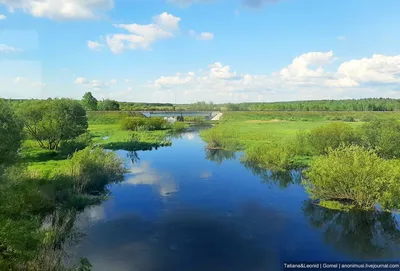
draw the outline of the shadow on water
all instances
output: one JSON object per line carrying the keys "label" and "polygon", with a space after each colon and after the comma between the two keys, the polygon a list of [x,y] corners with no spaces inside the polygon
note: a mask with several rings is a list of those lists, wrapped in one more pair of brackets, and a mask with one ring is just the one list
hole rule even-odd
{"label": "shadow on water", "polygon": [[387,212],[354,210],[346,212],[328,209],[315,204],[312,201],[308,200],[303,203],[302,209],[305,216],[313,227],[323,230],[324,240],[326,243],[347,254],[362,259],[369,259],[400,258],[400,229],[393,214]]}
{"label": "shadow on water", "polygon": [[236,155],[235,152],[231,151],[224,150],[218,149],[206,149],[208,148],[205,149],[206,159],[217,163],[220,164],[225,160],[232,160],[236,159]]}
{"label": "shadow on water", "polygon": [[301,177],[302,175],[300,170],[277,171],[273,171],[262,168],[250,162],[245,161],[241,161],[241,163],[255,175],[260,177],[263,183],[276,186],[282,189],[288,188],[291,185],[300,185],[302,179]]}
{"label": "shadow on water", "polygon": [[[145,220],[136,215],[126,216],[118,220],[94,224],[87,233],[88,237],[82,244],[82,249],[88,257],[96,270],[137,270],[146,271],[169,270],[173,271],[182,270],[202,271],[207,270],[233,271],[254,270],[279,270],[280,263],[279,255],[272,247],[279,243],[279,232],[284,224],[286,218],[271,210],[254,203],[249,203],[243,206],[241,213],[234,215],[219,215],[199,209],[186,209],[167,211],[163,217],[155,222]],[[96,242],[90,242],[91,237]]]}

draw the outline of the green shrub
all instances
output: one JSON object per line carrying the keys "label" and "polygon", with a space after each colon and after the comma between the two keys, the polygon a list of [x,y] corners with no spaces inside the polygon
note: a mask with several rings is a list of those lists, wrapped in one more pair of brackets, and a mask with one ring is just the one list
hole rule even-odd
{"label": "green shrub", "polygon": [[67,176],[72,178],[75,193],[80,193],[97,195],[103,192],[107,184],[115,182],[121,181],[124,173],[123,163],[122,159],[118,158],[115,153],[106,151],[99,148],[90,149],[92,148],[87,148],[78,152],[77,152],[67,161],[62,173]]}
{"label": "green shrub", "polygon": [[71,154],[75,152],[83,149],[90,145],[92,143],[92,139],[90,133],[86,133],[81,135],[74,139],[63,141],[61,143],[60,148],[60,152],[65,155]]}
{"label": "green shrub", "polygon": [[397,120],[393,119],[388,119],[384,120],[374,120],[370,122],[363,125],[361,129],[363,143],[365,147],[373,149],[377,152],[379,156],[389,159],[396,158],[400,158],[400,124]]}
{"label": "green shrub", "polygon": [[356,121],[354,117],[352,116],[344,116],[342,119],[342,121],[347,122],[355,122]]}
{"label": "green shrub", "polygon": [[246,162],[250,163],[263,168],[267,168],[271,170],[275,170],[282,171],[292,168],[293,159],[295,154],[291,145],[289,144],[284,144],[280,145],[276,144],[256,144],[251,146],[245,150],[245,156],[244,158]]}
{"label": "green shrub", "polygon": [[313,160],[310,167],[306,172],[306,178],[304,182],[305,187],[311,198],[328,201],[351,202],[357,207],[367,209],[373,209],[377,203],[381,204],[385,209],[398,208],[400,197],[399,191],[400,172],[398,164],[382,159],[372,150],[366,150],[359,146],[350,146],[330,150],[327,155],[318,157]]}
{"label": "green shrub", "polygon": [[145,121],[145,119],[144,118],[140,118],[134,117],[136,118],[126,118],[122,120],[121,124],[121,128],[124,130],[137,131],[139,127],[143,126]]}
{"label": "green shrub", "polygon": [[357,144],[361,141],[360,137],[354,129],[348,125],[343,123],[330,123],[328,125],[311,130],[309,137],[309,144],[312,148],[315,154],[322,154],[327,153],[329,148],[337,148],[342,145],[346,145]]}
{"label": "green shrub", "polygon": [[174,122],[171,127],[173,128],[171,129],[175,132],[179,132],[184,130],[188,127],[182,122]]}
{"label": "green shrub", "polygon": [[222,128],[221,126],[217,126],[210,129],[201,131],[200,135],[208,144],[208,148],[215,149],[222,149],[229,150],[233,151],[238,150],[242,147],[235,134],[231,129],[227,128]]}
{"label": "green shrub", "polygon": [[149,131],[162,130],[166,128],[168,124],[163,118],[147,118],[129,117],[124,119],[121,123],[121,127],[123,130],[138,131]]}

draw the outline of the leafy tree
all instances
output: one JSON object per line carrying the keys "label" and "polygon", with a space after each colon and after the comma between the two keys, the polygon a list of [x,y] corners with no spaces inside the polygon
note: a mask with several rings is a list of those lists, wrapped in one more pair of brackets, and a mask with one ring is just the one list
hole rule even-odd
{"label": "leafy tree", "polygon": [[107,99],[99,103],[98,109],[104,111],[118,111],[120,110],[120,106],[118,102],[114,100],[111,100]]}
{"label": "leafy tree", "polygon": [[19,113],[24,122],[28,135],[35,139],[41,147],[53,150],[58,150],[61,140],[70,140],[86,132],[88,126],[86,112],[80,103],[76,101],[68,99],[54,99],[56,100],[38,101],[33,101],[25,103],[22,107],[19,108]]}
{"label": "leafy tree", "polygon": [[94,111],[97,110],[98,104],[98,103],[97,99],[93,96],[91,92],[86,92],[83,96],[82,103],[86,110],[90,110]]}
{"label": "leafy tree", "polygon": [[0,100],[0,165],[9,162],[13,161],[16,156],[21,143],[22,137],[22,129],[23,127],[20,121],[16,116],[13,111],[4,100]]}
{"label": "leafy tree", "polygon": [[359,146],[351,146],[347,147],[341,147],[335,150],[331,149],[326,156],[322,156],[318,157],[313,160],[309,169],[306,173],[305,187],[313,199],[328,200],[343,202],[351,202],[357,207],[367,209],[373,209],[377,203],[381,204],[384,209],[391,209],[400,207],[400,174],[398,162],[389,161],[381,158],[372,150],[366,150]]}

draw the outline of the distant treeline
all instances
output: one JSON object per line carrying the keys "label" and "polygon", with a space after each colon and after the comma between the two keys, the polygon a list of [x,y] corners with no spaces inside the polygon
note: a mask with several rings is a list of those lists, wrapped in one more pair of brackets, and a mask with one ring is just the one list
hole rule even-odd
{"label": "distant treeline", "polygon": [[[175,111],[190,111],[194,110],[199,111],[282,111],[400,111],[400,99],[378,98],[357,99],[339,100],[325,100],[303,101],[281,102],[238,103],[233,103],[215,104],[212,102],[198,102],[190,104],[154,103],[120,102],[109,100],[98,101],[91,93],[86,93],[82,100],[84,107],[90,111]],[[25,100],[9,100],[14,103],[22,102]]]}

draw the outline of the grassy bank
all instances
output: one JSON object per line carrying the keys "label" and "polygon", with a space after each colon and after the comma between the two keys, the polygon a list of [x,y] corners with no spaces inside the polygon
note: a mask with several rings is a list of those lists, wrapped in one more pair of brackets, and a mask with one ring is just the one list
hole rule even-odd
{"label": "grassy bank", "polygon": [[[173,133],[184,130],[188,125],[181,123],[169,124],[160,119],[148,119],[128,113],[102,112],[91,112],[82,121],[82,130],[71,136],[65,136],[64,123],[74,118],[64,118],[63,111],[59,112],[59,125],[54,125],[54,118],[43,117],[39,126],[34,119],[29,123],[31,115],[24,111],[23,119],[25,126],[20,125],[15,113],[6,104],[0,104],[6,118],[0,121],[6,123],[4,135],[14,131],[16,136],[9,138],[15,141],[15,145],[3,144],[0,147],[13,153],[6,159],[0,160],[0,270],[90,270],[90,264],[85,258],[77,265],[71,268],[64,266],[65,248],[71,241],[79,239],[80,233],[75,228],[75,222],[79,213],[89,206],[101,203],[107,196],[107,185],[121,181],[124,173],[123,162],[115,153],[104,151],[121,149],[131,151],[144,150],[171,145],[168,136]],[[133,128],[122,125],[123,121],[139,119],[140,125]],[[32,108],[41,114],[41,107],[50,106],[52,102],[39,102]],[[53,102],[72,107],[77,105],[67,100]],[[53,137],[62,134],[57,144],[52,143]],[[68,123],[69,127],[73,127],[74,123]],[[79,112],[85,113],[78,106]],[[35,134],[40,130],[41,134]]]}
{"label": "grassy bank", "polygon": [[340,208],[347,209],[355,208],[364,209],[374,209],[377,204],[385,210],[398,210],[400,206],[400,175],[396,173],[400,171],[400,147],[398,143],[400,139],[400,115],[396,113],[355,113],[350,116],[345,112],[336,112],[324,116],[319,112],[289,112],[285,114],[281,112],[230,112],[225,114],[221,123],[211,129],[202,131],[201,136],[208,144],[208,148],[238,151],[244,151],[243,162],[250,168],[255,168],[259,172],[270,170],[274,172],[283,172],[296,168],[309,168],[305,173],[303,183],[311,198],[320,202],[321,206],[336,209]]}

